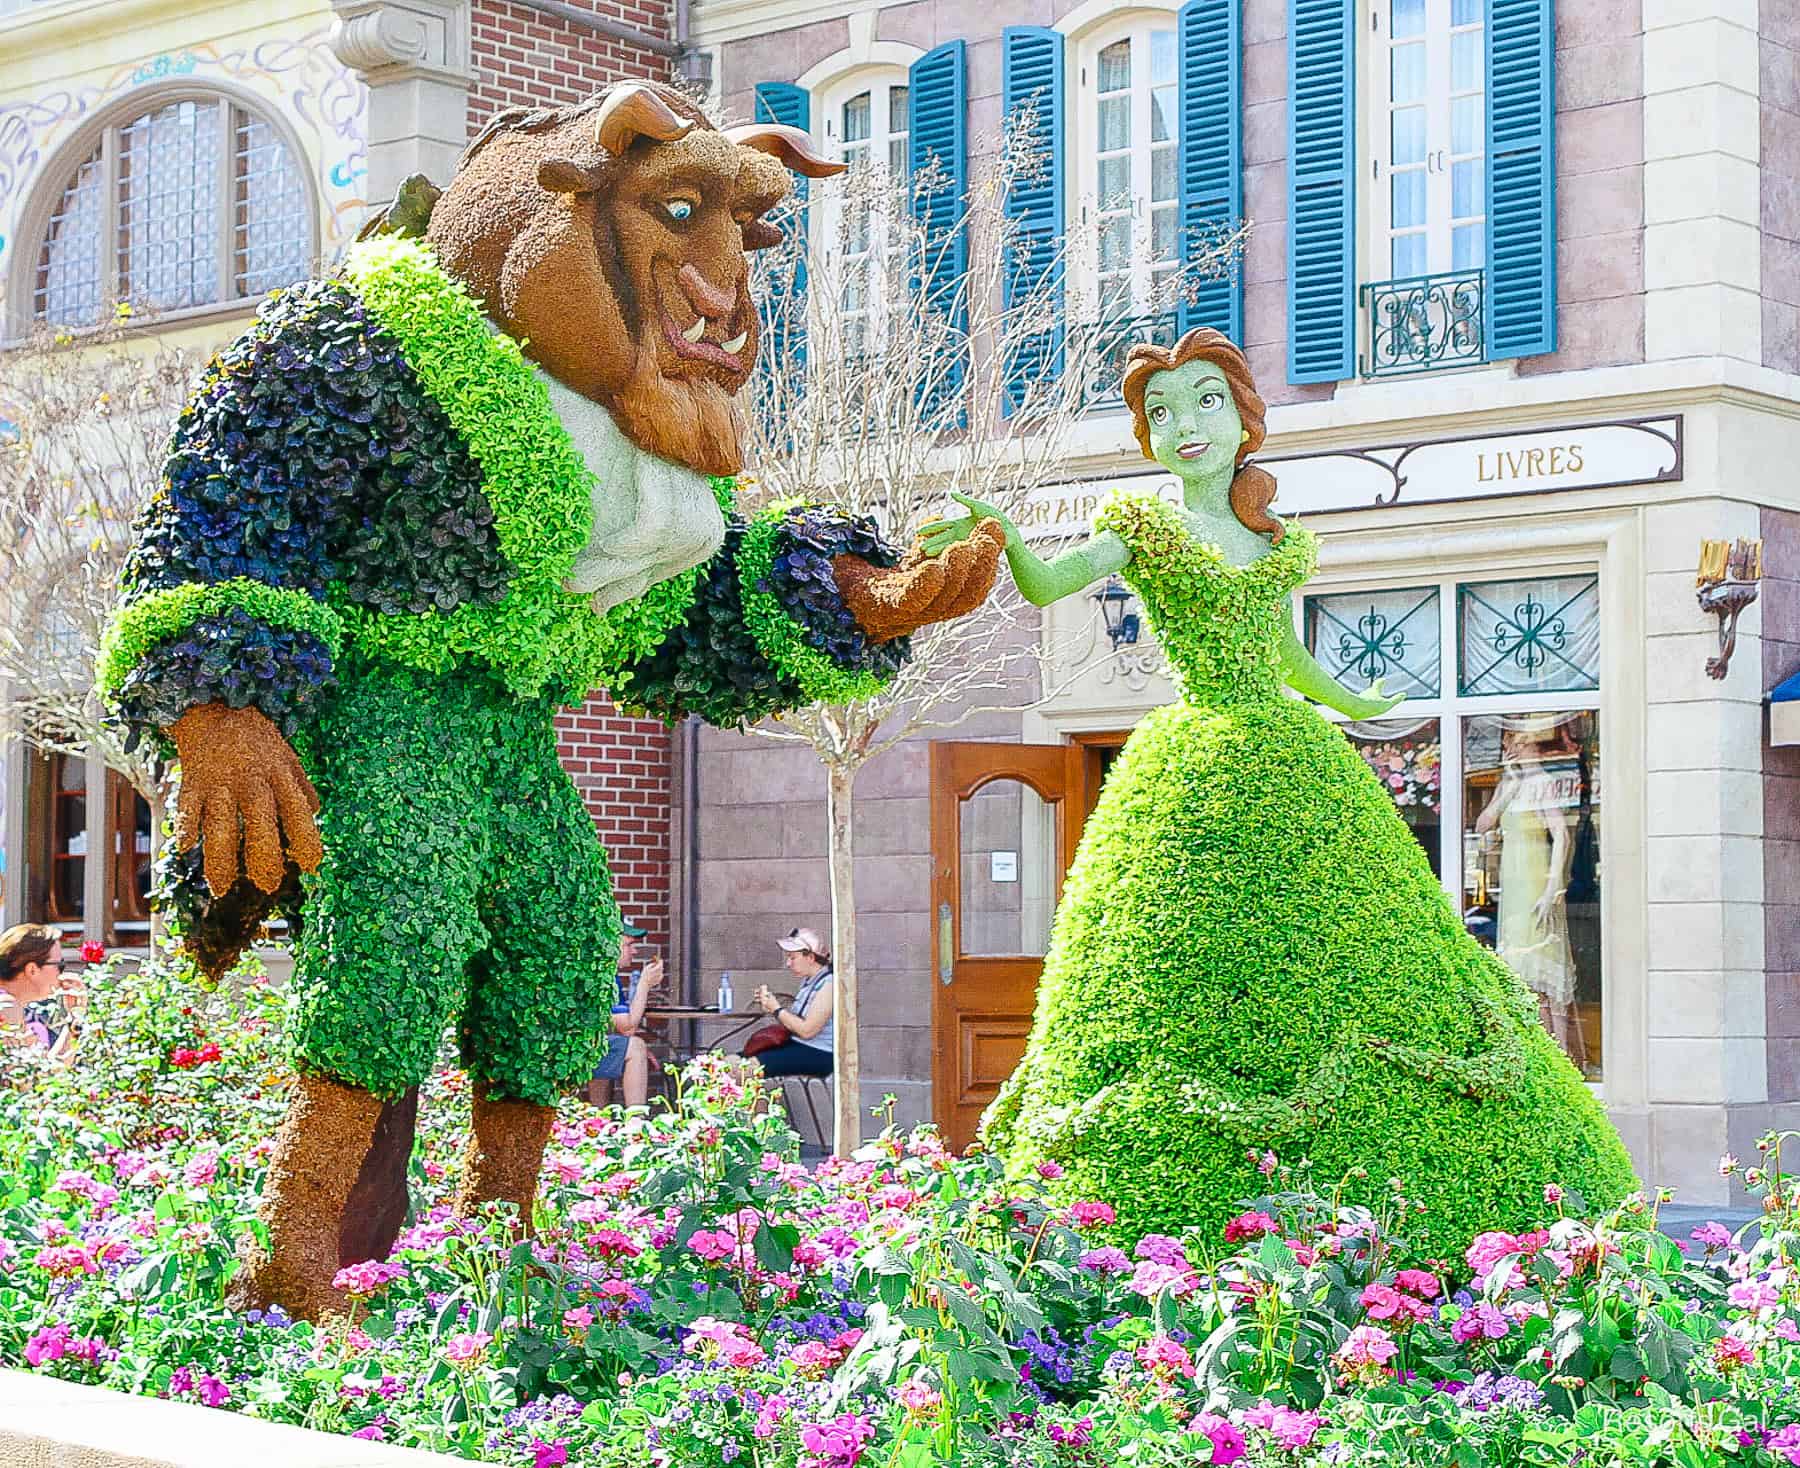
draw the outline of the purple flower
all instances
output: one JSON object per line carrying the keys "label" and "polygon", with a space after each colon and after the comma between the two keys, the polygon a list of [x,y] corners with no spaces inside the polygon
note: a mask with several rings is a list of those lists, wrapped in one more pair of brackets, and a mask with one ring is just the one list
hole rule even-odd
{"label": "purple flower", "polygon": [[226,1384],[211,1374],[202,1375],[196,1388],[196,1396],[203,1405],[216,1408],[222,1405],[229,1399],[230,1391]]}
{"label": "purple flower", "polygon": [[1451,1335],[1458,1343],[1465,1344],[1480,1338],[1497,1340],[1505,1337],[1511,1328],[1508,1320],[1495,1306],[1486,1301],[1480,1301],[1465,1311],[1451,1324]]}
{"label": "purple flower", "polygon": [[1731,1233],[1725,1226],[1715,1221],[1708,1221],[1692,1230],[1690,1236],[1693,1241],[1710,1250],[1728,1247],[1731,1242]]}
{"label": "purple flower", "polygon": [[1138,1242],[1133,1252],[1134,1257],[1140,1260],[1147,1260],[1174,1269],[1187,1269],[1190,1263],[1183,1247],[1177,1240],[1165,1235],[1151,1233],[1144,1235]]}
{"label": "purple flower", "polygon": [[1106,1246],[1085,1251],[1079,1257],[1078,1262],[1081,1267],[1097,1274],[1108,1274],[1123,1273],[1131,1268],[1130,1261],[1121,1249],[1113,1246]]}

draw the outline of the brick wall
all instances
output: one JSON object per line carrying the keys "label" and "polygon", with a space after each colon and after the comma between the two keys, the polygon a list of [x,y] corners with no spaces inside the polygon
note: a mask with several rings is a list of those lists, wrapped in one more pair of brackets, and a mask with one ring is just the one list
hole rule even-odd
{"label": "brick wall", "polygon": [[[472,135],[495,111],[514,106],[559,106],[579,102],[611,82],[629,76],[663,81],[669,74],[669,60],[653,52],[607,37],[574,23],[506,0],[476,0],[472,10],[473,60],[478,79],[469,94],[469,128]],[[667,39],[671,33],[669,0],[565,0],[570,4]]]}
{"label": "brick wall", "polygon": [[625,716],[604,699],[595,697],[579,710],[562,712],[557,721],[559,755],[584,800],[608,853],[615,893],[625,917],[651,930],[650,945],[666,955],[670,941],[671,848],[670,821],[672,759],[670,734],[660,723]]}

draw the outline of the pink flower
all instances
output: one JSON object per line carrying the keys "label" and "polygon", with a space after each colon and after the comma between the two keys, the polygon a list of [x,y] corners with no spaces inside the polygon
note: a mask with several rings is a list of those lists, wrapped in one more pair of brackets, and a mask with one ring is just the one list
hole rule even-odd
{"label": "pink flower", "polygon": [[530,1447],[534,1454],[533,1468],[561,1468],[568,1462],[568,1448],[565,1440],[559,1440],[552,1444],[533,1437]]}
{"label": "pink flower", "polygon": [[484,1332],[454,1334],[447,1342],[444,1351],[445,1358],[458,1365],[472,1364],[481,1357],[492,1340],[491,1334]]}
{"label": "pink flower", "polygon": [[1238,1215],[1227,1222],[1224,1228],[1224,1238],[1227,1243],[1236,1243],[1258,1239],[1266,1235],[1279,1232],[1279,1223],[1265,1212],[1251,1211]]}
{"label": "pink flower", "polygon": [[583,1333],[593,1324],[594,1314],[586,1305],[566,1310],[562,1317],[563,1327],[572,1335]]}
{"label": "pink flower", "polygon": [[1192,1378],[1196,1369],[1190,1354],[1183,1345],[1164,1332],[1159,1331],[1136,1349],[1135,1356],[1152,1374],[1168,1378],[1181,1377]]}
{"label": "pink flower", "polygon": [[1795,1468],[1800,1468],[1800,1421],[1788,1425],[1773,1434],[1764,1445],[1772,1454],[1783,1458]]}
{"label": "pink flower", "polygon": [[1270,1176],[1275,1172],[1278,1166],[1278,1157],[1273,1151],[1265,1151],[1257,1162],[1257,1170],[1264,1176]]}
{"label": "pink flower", "polygon": [[1284,1406],[1277,1406],[1265,1399],[1255,1407],[1246,1410],[1243,1414],[1244,1425],[1269,1431],[1281,1447],[1296,1451],[1308,1447],[1322,1422],[1318,1413],[1297,1411]]}
{"label": "pink flower", "polygon": [[1107,1203],[1096,1201],[1080,1201],[1070,1206],[1069,1215],[1071,1223],[1078,1228],[1109,1226],[1115,1222],[1116,1216],[1114,1208]]}
{"label": "pink flower", "polygon": [[1053,1181],[1061,1179],[1065,1174],[1063,1167],[1054,1161],[1045,1161],[1037,1164],[1036,1170],[1039,1177],[1045,1180]]}
{"label": "pink flower", "polygon": [[1488,1301],[1480,1301],[1464,1311],[1451,1325],[1451,1336],[1459,1343],[1465,1344],[1477,1339],[1503,1339],[1512,1329],[1506,1316]]}
{"label": "pink flower", "polygon": [[183,1168],[183,1176],[189,1187],[201,1187],[210,1186],[216,1179],[219,1159],[216,1153],[204,1152],[189,1159]]}
{"label": "pink flower", "polygon": [[356,1439],[380,1442],[385,1441],[386,1435],[384,1428],[377,1424],[370,1424],[353,1432],[351,1436]]}
{"label": "pink flower", "polygon": [[1402,1313],[1403,1301],[1397,1290],[1384,1284],[1374,1283],[1367,1286],[1361,1293],[1360,1302],[1371,1319],[1380,1320],[1390,1320]]}
{"label": "pink flower", "polygon": [[696,1356],[701,1362],[717,1361],[729,1368],[747,1370],[762,1364],[767,1358],[764,1350],[739,1323],[719,1320],[712,1317],[702,1317],[694,1322],[683,1344],[684,1353]]}
{"label": "pink flower", "polygon": [[71,1335],[70,1327],[63,1322],[39,1331],[28,1339],[24,1348],[24,1357],[28,1364],[35,1368],[47,1362],[60,1359],[68,1352]]}
{"label": "pink flower", "polygon": [[229,1399],[230,1391],[226,1384],[210,1373],[201,1377],[195,1389],[196,1398],[205,1406],[215,1408],[221,1406]]}
{"label": "pink flower", "polygon": [[1442,1291],[1441,1282],[1435,1274],[1428,1271],[1413,1269],[1402,1269],[1396,1274],[1395,1283],[1396,1287],[1423,1300],[1435,1299]]}
{"label": "pink flower", "polygon": [[195,1379],[191,1370],[187,1365],[176,1366],[171,1375],[167,1390],[171,1396],[185,1395],[194,1389]]}
{"label": "pink flower", "polygon": [[1193,1269],[1176,1267],[1145,1259],[1137,1265],[1130,1283],[1131,1290],[1150,1299],[1166,1290],[1178,1297],[1192,1291],[1199,1284]]}
{"label": "pink flower", "polygon": [[1729,1176],[1736,1171],[1739,1166],[1739,1160],[1732,1154],[1726,1153],[1719,1159],[1718,1170],[1721,1176]]}
{"label": "pink flower", "polygon": [[1383,1365],[1398,1352],[1398,1345],[1384,1328],[1373,1326],[1357,1326],[1351,1333],[1337,1354],[1337,1359],[1349,1365]]}
{"label": "pink flower", "polygon": [[1800,1343],[1800,1324],[1790,1317],[1783,1317],[1773,1325],[1772,1331],[1775,1336],[1791,1343]]}
{"label": "pink flower", "polygon": [[900,1387],[896,1395],[902,1406],[910,1413],[920,1416],[930,1415],[940,1407],[943,1399],[941,1393],[934,1389],[924,1379],[915,1377],[909,1380]]}
{"label": "pink flower", "polygon": [[699,1257],[710,1262],[716,1262],[732,1257],[737,1251],[737,1238],[726,1230],[698,1230],[688,1239],[688,1248]]}
{"label": "pink flower", "polygon": [[1753,1364],[1755,1355],[1754,1348],[1747,1342],[1729,1334],[1716,1341],[1714,1347],[1714,1360],[1716,1368],[1722,1373],[1728,1373],[1740,1367]]}
{"label": "pink flower", "polygon": [[1560,1204],[1564,1197],[1564,1190],[1560,1185],[1553,1183],[1544,1185],[1543,1194],[1545,1203],[1552,1206]]}
{"label": "pink flower", "polygon": [[1083,1252],[1078,1259],[1080,1267],[1099,1274],[1123,1273],[1131,1268],[1130,1261],[1121,1249],[1113,1246],[1105,1246]]}
{"label": "pink flower", "polygon": [[1729,1286],[1727,1292],[1728,1301],[1732,1306],[1753,1310],[1776,1308],[1780,1302],[1780,1290],[1771,1280],[1745,1280]]}
{"label": "pink flower", "polygon": [[85,1274],[96,1274],[100,1273],[98,1263],[89,1247],[79,1242],[65,1245],[56,1245],[39,1250],[34,1263],[54,1277],[67,1278]]}
{"label": "pink flower", "polygon": [[1134,1248],[1133,1255],[1137,1259],[1150,1261],[1166,1266],[1186,1269],[1190,1263],[1183,1247],[1178,1241],[1166,1235],[1152,1233],[1142,1236]]}
{"label": "pink flower", "polygon": [[1231,1464],[1246,1455],[1246,1447],[1242,1435],[1226,1418],[1210,1412],[1203,1412],[1195,1415],[1186,1428],[1188,1432],[1207,1437],[1212,1445],[1210,1462],[1215,1465]]}
{"label": "pink flower", "polygon": [[828,1422],[806,1424],[801,1428],[800,1439],[804,1454],[800,1461],[800,1468],[852,1468],[861,1459],[864,1448],[874,1435],[874,1426],[868,1418],[854,1413],[845,1413]]}
{"label": "pink flower", "polygon": [[370,1296],[407,1273],[407,1266],[400,1261],[382,1260],[368,1260],[338,1269],[333,1279],[333,1287],[357,1298]]}
{"label": "pink flower", "polygon": [[1691,1239],[1709,1251],[1729,1247],[1732,1237],[1730,1230],[1716,1221],[1708,1221],[1692,1230],[1690,1235]]}

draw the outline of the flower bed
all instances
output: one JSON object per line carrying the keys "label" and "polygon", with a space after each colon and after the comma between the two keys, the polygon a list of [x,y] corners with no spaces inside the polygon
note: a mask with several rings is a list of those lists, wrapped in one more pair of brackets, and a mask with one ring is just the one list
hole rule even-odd
{"label": "flower bed", "polygon": [[0,1365],[524,1468],[666,1464],[799,1468],[1232,1463],[1261,1468],[1343,1463],[1515,1468],[1539,1464],[1800,1465],[1800,1223],[1775,1137],[1744,1176],[1768,1210],[1758,1243],[1708,1225],[1678,1244],[1654,1230],[1654,1201],[1591,1222],[1547,1179],[1544,1226],[1519,1235],[1484,1233],[1453,1259],[1416,1258],[1404,1241],[1419,1217],[1398,1188],[1381,1214],[1335,1207],[1300,1164],[1263,1156],[1268,1195],[1246,1201],[1219,1238],[1112,1237],[1106,1200],[1060,1198],[1054,1175],[1027,1190],[1003,1189],[991,1158],[949,1156],[931,1132],[887,1133],[854,1160],[805,1168],[780,1117],[754,1116],[726,1070],[701,1061],[685,1075],[675,1109],[627,1116],[570,1106],[550,1148],[536,1243],[512,1244],[502,1217],[459,1223],[444,1212],[466,1121],[466,1080],[446,1069],[429,1086],[414,1177],[417,1211],[392,1260],[349,1267],[340,1282],[353,1318],[321,1328],[224,1310],[219,1301],[253,1208],[283,1091],[276,996],[257,982],[199,994],[162,973],[95,968],[81,1066],[68,1073],[10,1065],[0,1106]]}

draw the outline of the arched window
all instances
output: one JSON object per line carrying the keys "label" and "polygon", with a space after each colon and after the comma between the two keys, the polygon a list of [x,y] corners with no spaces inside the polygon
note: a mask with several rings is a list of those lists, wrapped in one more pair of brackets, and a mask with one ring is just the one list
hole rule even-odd
{"label": "arched window", "polygon": [[908,168],[910,99],[906,72],[884,70],[878,74],[864,73],[825,92],[819,109],[824,145],[830,154],[851,165],[843,182],[824,191],[823,243],[836,287],[845,351],[860,356],[880,339],[881,280],[888,245],[885,209],[893,204],[891,184],[905,177]]}
{"label": "arched window", "polygon": [[1173,14],[1140,19],[1125,29],[1102,32],[1082,46],[1076,135],[1081,139],[1079,188],[1085,247],[1093,261],[1100,319],[1107,322],[1150,314],[1156,307],[1158,289],[1181,264],[1178,224],[1177,41]]}
{"label": "arched window", "polygon": [[307,275],[314,263],[316,210],[298,151],[272,122],[231,98],[212,93],[166,96],[103,127],[66,180],[43,224],[25,292],[33,322],[69,326],[96,325],[117,301],[155,313],[248,300]]}

